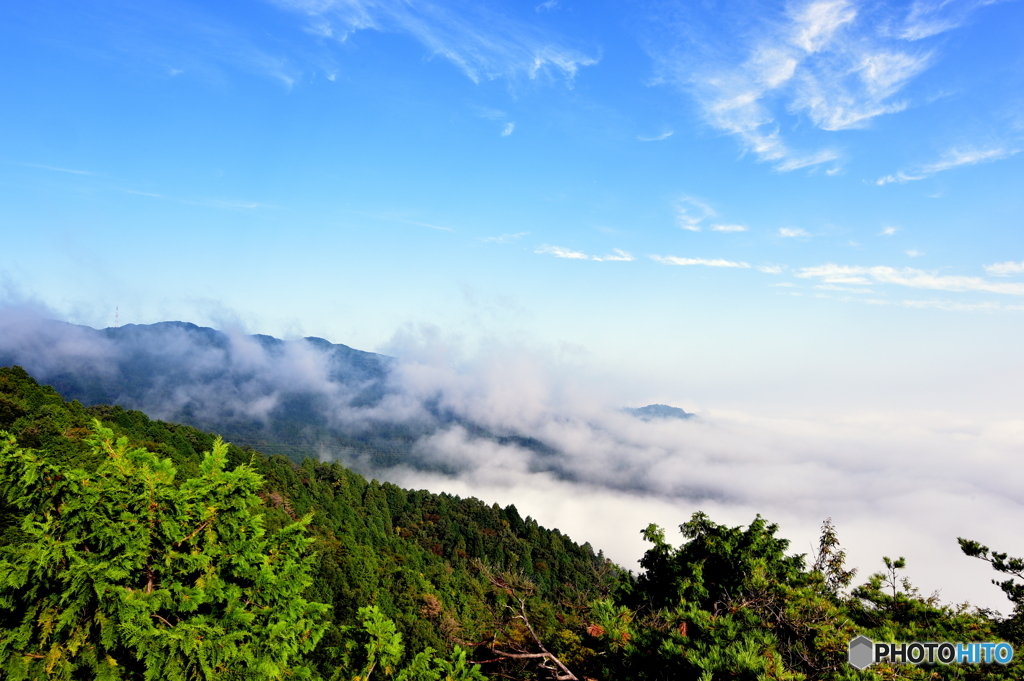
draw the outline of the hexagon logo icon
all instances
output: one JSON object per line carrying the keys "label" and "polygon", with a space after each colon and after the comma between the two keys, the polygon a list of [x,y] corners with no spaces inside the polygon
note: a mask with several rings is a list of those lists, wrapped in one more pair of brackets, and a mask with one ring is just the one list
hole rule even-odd
{"label": "hexagon logo icon", "polygon": [[849,649],[848,660],[850,665],[859,670],[865,669],[874,663],[874,659],[873,650],[874,646],[873,641],[862,635],[852,639],[849,643]]}

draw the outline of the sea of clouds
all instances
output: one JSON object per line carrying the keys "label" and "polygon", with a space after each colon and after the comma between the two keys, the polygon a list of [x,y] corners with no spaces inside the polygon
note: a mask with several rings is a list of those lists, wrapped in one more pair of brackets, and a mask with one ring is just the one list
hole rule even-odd
{"label": "sea of clouds", "polygon": [[[1024,448],[1024,419],[971,417],[934,411],[848,410],[766,415],[705,405],[694,418],[641,420],[622,411],[621,392],[617,382],[566,367],[552,352],[496,341],[471,354],[431,327],[405,328],[384,347],[384,379],[339,364],[321,344],[300,339],[270,345],[238,329],[228,329],[216,344],[180,327],[172,327],[130,352],[152,353],[161,372],[184,372],[173,381],[157,375],[129,406],[172,420],[185,406],[199,413],[273,419],[274,407],[289,396],[308,394],[329,424],[350,433],[384,423],[411,424],[418,435],[407,463],[366,472],[401,485],[516,505],[520,512],[592,546],[631,570],[645,549],[639,531],[653,521],[672,530],[699,509],[723,524],[747,524],[757,513],[778,524],[794,552],[812,553],[822,520],[831,517],[861,579],[882,567],[881,556],[907,556],[907,575],[926,594],[939,590],[941,600],[1009,610],[987,564],[961,555],[955,538],[965,536],[1018,556],[1024,553],[1017,529],[1024,499],[1024,474],[1017,461]],[[42,382],[85,369],[114,380],[125,347],[90,328],[49,321],[45,309],[10,305],[0,311],[0,358],[14,358]],[[367,461],[324,445],[320,456],[367,468]],[[353,399],[382,379],[382,396],[371,403],[353,407]]]}

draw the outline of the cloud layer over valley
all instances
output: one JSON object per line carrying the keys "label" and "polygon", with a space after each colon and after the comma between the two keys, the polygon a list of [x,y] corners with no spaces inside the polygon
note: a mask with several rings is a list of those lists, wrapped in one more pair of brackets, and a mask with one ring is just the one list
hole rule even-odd
{"label": "cloud layer over valley", "polygon": [[[582,542],[587,541],[629,569],[645,550],[638,532],[651,521],[673,528],[699,508],[720,522],[745,525],[758,513],[779,524],[797,552],[809,552],[821,521],[831,516],[862,577],[881,567],[881,555],[908,556],[908,576],[926,592],[942,588],[942,598],[1008,610],[999,590],[990,584],[987,566],[960,555],[955,537],[966,536],[1018,555],[1022,548],[1012,544],[1024,496],[1021,468],[1011,466],[1024,443],[1024,420],[980,420],[948,413],[872,411],[825,416],[806,413],[770,417],[706,407],[694,418],[640,419],[625,412],[618,386],[572,373],[545,353],[499,343],[470,358],[429,328],[399,332],[384,350],[395,358],[356,351],[318,339],[284,341],[175,323],[99,330],[46,320],[37,309],[10,306],[0,311],[0,364],[19,363],[43,382],[52,382],[70,398],[115,400],[160,418],[186,420],[208,428],[226,422],[257,439],[291,434],[295,442],[367,473],[399,483],[509,504]],[[291,430],[274,429],[274,422],[289,421]]]}

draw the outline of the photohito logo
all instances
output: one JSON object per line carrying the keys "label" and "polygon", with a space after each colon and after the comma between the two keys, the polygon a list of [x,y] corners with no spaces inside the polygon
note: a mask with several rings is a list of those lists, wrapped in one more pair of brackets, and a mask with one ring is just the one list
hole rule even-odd
{"label": "photohito logo", "polygon": [[884,661],[914,664],[999,664],[1006,665],[1013,659],[1014,654],[1013,647],[1007,642],[981,642],[963,643],[941,642],[876,643],[864,636],[859,636],[849,641],[849,664],[859,670],[864,669],[876,663]]}

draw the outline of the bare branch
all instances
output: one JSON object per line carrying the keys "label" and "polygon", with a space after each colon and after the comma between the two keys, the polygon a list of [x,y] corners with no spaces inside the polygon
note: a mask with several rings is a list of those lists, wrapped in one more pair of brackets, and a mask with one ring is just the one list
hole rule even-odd
{"label": "bare branch", "polygon": [[519,605],[519,612],[513,618],[522,621],[541,653],[512,653],[500,650],[494,647],[498,641],[492,642],[491,649],[495,654],[503,657],[515,659],[540,659],[554,663],[560,671],[560,673],[542,662],[541,666],[552,672],[556,681],[580,681],[553,653],[546,648],[533,628],[526,613],[525,599],[517,593],[509,583],[487,572],[485,573],[492,585],[505,591],[514,597]]}

